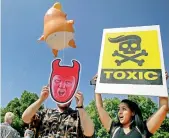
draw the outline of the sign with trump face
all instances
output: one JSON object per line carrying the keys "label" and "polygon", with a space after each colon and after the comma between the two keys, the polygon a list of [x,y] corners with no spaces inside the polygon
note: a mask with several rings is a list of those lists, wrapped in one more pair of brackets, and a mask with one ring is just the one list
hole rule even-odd
{"label": "sign with trump face", "polygon": [[72,60],[73,65],[72,66],[66,65],[60,65],[61,59],[54,59],[56,60],[52,61],[52,68],[50,77],[49,81],[50,85],[50,92],[53,99],[59,104],[65,104],[71,101],[75,94],[79,83],[80,71],[81,67],[79,62],[76,60]]}

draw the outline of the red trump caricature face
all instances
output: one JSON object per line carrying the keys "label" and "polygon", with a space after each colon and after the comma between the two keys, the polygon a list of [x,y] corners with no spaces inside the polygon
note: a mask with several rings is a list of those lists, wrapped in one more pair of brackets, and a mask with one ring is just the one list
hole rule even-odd
{"label": "red trump caricature face", "polygon": [[65,77],[60,75],[56,75],[53,77],[52,84],[52,90],[55,91],[53,94],[54,97],[59,97],[57,98],[61,97],[60,98],[66,97],[65,98],[70,96],[74,87],[75,83],[75,77],[73,76],[65,76]]}
{"label": "red trump caricature face", "polygon": [[59,63],[60,63],[60,59],[57,59],[52,62],[52,71],[50,79],[50,91],[53,98],[57,103],[66,103],[70,101],[74,95],[77,87],[78,85],[79,80],[80,66],[79,62],[78,62],[75,60],[71,61],[73,62],[73,66],[60,66]]}

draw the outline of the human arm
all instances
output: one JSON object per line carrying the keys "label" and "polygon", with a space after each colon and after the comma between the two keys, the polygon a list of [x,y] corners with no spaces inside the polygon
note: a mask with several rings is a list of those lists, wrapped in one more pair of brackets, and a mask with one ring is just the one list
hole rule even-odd
{"label": "human arm", "polygon": [[103,107],[103,104],[101,94],[96,93],[95,95],[96,105],[100,120],[107,132],[111,131],[110,130],[111,124],[112,124],[112,120],[109,115],[108,112],[107,113]]}
{"label": "human arm", "polygon": [[[83,95],[82,93],[78,91],[75,96],[76,101],[78,112],[79,112],[80,120],[81,125],[83,130],[83,134],[88,137],[90,137],[94,135],[94,125],[92,120],[87,113],[83,107],[82,109],[83,103]],[[78,108],[78,107],[82,107],[80,108]]]}
{"label": "human arm", "polygon": [[[112,120],[109,115],[106,111],[103,106],[103,103],[101,94],[97,93],[95,93],[95,98],[97,110],[100,118],[101,122],[108,133],[110,131],[111,123],[112,125]],[[96,81],[97,79],[97,75],[95,75],[93,79]]]}
{"label": "human arm", "polygon": [[[147,121],[147,127],[150,133],[154,134],[160,127],[162,123],[167,115],[168,109],[169,111],[168,104],[168,97],[159,97],[159,107],[158,111],[151,116]],[[168,74],[166,71],[166,79],[168,79]]]}
{"label": "human arm", "polygon": [[22,115],[22,120],[26,123],[30,123],[33,117],[39,109],[44,101],[48,98],[49,94],[49,90],[48,86],[44,86],[42,89],[41,94],[39,99],[32,104],[26,109]]}

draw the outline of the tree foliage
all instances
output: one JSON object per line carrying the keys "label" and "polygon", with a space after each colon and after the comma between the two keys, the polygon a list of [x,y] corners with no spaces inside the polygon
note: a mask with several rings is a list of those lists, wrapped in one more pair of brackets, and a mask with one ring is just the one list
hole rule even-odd
{"label": "tree foliage", "polygon": [[[133,101],[137,103],[139,106],[142,112],[144,120],[147,120],[153,113],[157,111],[157,104],[154,103],[150,98],[146,98],[142,96],[129,96],[128,98]],[[89,103],[89,104],[86,108],[86,110],[92,119],[95,125],[95,129],[96,137],[101,138],[107,138],[111,137],[109,135],[103,127],[100,121],[95,104],[95,102],[94,100]],[[114,99],[104,99],[103,103],[104,107],[104,108],[109,114],[114,121],[118,120],[117,119],[117,112],[118,106],[120,102],[120,100],[116,98],[112,98]],[[153,138],[165,138],[169,137],[169,131],[168,133],[169,127],[169,118],[166,118],[160,128],[152,137]]]}
{"label": "tree foliage", "polygon": [[[37,94],[28,92],[29,91],[24,91],[21,96],[20,98],[15,98],[8,103],[7,106],[3,108],[3,107],[0,108],[1,116],[1,122],[5,121],[4,120],[4,116],[6,112],[12,112],[15,114],[15,118],[12,125],[21,135],[22,136],[23,136],[25,129],[26,126],[27,128],[27,124],[24,124],[21,117],[23,113],[27,107],[38,99],[38,98]],[[150,115],[151,116],[157,109],[157,104],[154,103],[150,98],[146,98],[142,96],[129,96],[128,98],[133,101],[137,103],[141,109],[143,116],[143,117],[146,121]],[[95,129],[96,137],[103,138],[107,138],[111,137],[109,135],[103,127],[100,121],[98,113],[95,105],[95,101],[93,99],[86,108],[86,110],[89,114],[91,118],[92,118],[95,125]],[[109,114],[114,121],[118,120],[117,119],[117,111],[120,101],[118,98],[114,98],[112,99],[104,99],[103,104],[105,109]],[[169,131],[168,133],[169,125],[169,118],[166,118],[160,128],[155,134],[153,137],[154,138],[162,138],[169,137]],[[43,106],[40,108],[43,109]]]}
{"label": "tree foliage", "polygon": [[[7,111],[8,112],[13,112],[15,116],[14,121],[13,119],[12,127],[17,130],[20,134],[22,136],[23,136],[25,129],[28,125],[23,123],[22,119],[22,115],[26,108],[37,100],[38,98],[37,94],[26,91],[24,91],[21,96],[20,98],[15,98],[8,103],[6,107],[0,109],[1,115],[1,122],[5,121],[4,120],[4,117]],[[41,110],[43,107],[42,105]]]}

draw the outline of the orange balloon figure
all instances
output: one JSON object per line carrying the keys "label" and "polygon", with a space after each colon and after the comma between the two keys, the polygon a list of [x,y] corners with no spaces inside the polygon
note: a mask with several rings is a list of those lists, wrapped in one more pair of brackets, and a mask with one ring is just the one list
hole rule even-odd
{"label": "orange balloon figure", "polygon": [[62,10],[61,4],[57,2],[47,11],[44,17],[44,30],[43,35],[38,39],[41,41],[46,41],[47,44],[52,48],[52,52],[53,52],[55,58],[58,54],[58,50],[61,50],[65,48],[71,46],[69,47],[76,48],[76,45],[74,39],[74,30],[73,26],[74,22],[73,20],[67,20],[67,16]]}

